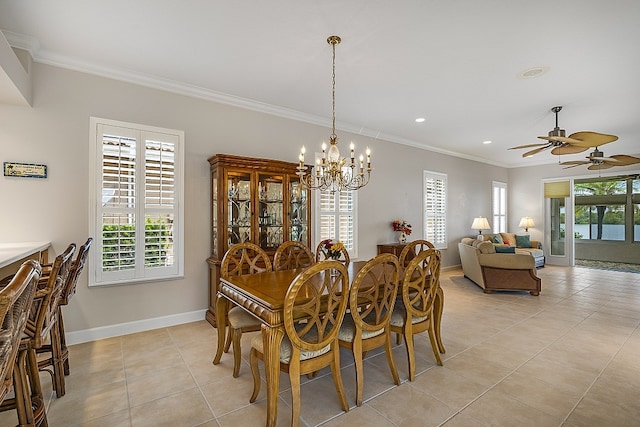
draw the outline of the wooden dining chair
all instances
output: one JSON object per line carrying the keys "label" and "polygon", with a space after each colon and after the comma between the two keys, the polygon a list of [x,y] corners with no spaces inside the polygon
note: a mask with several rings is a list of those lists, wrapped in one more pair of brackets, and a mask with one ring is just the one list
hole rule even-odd
{"label": "wooden dining chair", "polygon": [[25,360],[27,345],[21,346],[21,341],[32,304],[41,270],[40,266],[36,261],[30,260],[24,263],[6,286],[0,290],[0,402],[4,401],[12,386],[14,391],[13,406],[17,412],[19,425],[27,425],[34,422],[28,382],[27,380]]}
{"label": "wooden dining chair", "polygon": [[[292,397],[292,426],[298,426],[300,414],[300,375],[315,372],[326,366],[330,366],[341,407],[345,412],[349,410],[344,390],[340,369],[338,334],[348,303],[349,276],[345,266],[337,261],[330,260],[314,264],[299,274],[290,285],[284,300],[284,322],[285,334],[280,346],[280,370],[289,374]],[[258,360],[264,360],[263,336],[256,336],[252,341],[252,348],[250,354],[250,363],[255,387],[249,402],[254,403],[260,391],[261,379],[259,373]],[[332,270],[337,271],[337,275],[330,274]]]}
{"label": "wooden dining chair", "polygon": [[401,252],[399,256],[400,268],[404,269],[408,266],[409,262],[419,253],[425,250],[430,249],[435,249],[435,246],[430,242],[426,240],[422,240],[418,239],[407,243]]}
{"label": "wooden dining chair", "polygon": [[[411,260],[419,253],[425,250],[431,249],[435,249],[435,246],[430,242],[426,240],[414,240],[416,241],[409,242],[401,252],[399,259],[401,269],[406,268]],[[444,302],[444,293],[439,282],[438,284],[437,291],[438,297],[435,302],[439,304],[438,308],[434,305],[435,314],[434,312],[434,327],[439,350],[442,354],[447,353],[442,341],[441,330],[441,321]],[[402,336],[398,335],[398,343],[399,345]]]}
{"label": "wooden dining chair", "polygon": [[[228,277],[234,275],[253,274],[268,271],[272,271],[272,265],[267,253],[257,245],[248,242],[232,245],[225,254],[221,262],[220,273],[221,277]],[[261,322],[255,317],[242,308],[235,306],[229,309],[227,316],[228,324],[228,330],[225,345],[225,352],[227,352],[233,343],[233,356],[234,360],[233,373],[233,377],[238,377],[241,364],[241,338],[243,333],[260,331],[261,326]]]}
{"label": "wooden dining chair", "polygon": [[308,247],[302,243],[297,241],[286,241],[277,248],[274,255],[273,270],[276,271],[307,267],[315,263],[314,255]]}
{"label": "wooden dining chair", "polygon": [[[322,240],[318,245],[316,249],[316,262],[324,260],[329,259],[324,249],[327,240]],[[347,266],[348,266],[350,262],[350,257],[347,249],[343,247],[340,258],[336,260],[340,262]]]}
{"label": "wooden dining chair", "polygon": [[433,249],[429,249],[419,253],[410,262],[405,270],[402,285],[402,300],[396,302],[390,322],[392,332],[399,333],[404,337],[409,369],[409,380],[413,381],[415,377],[414,335],[427,330],[437,364],[442,366],[439,349],[436,340],[433,320],[434,316],[433,307],[439,281],[440,269],[440,251]]}
{"label": "wooden dining chair", "polygon": [[359,271],[352,283],[349,295],[349,302],[350,312],[346,314],[339,333],[339,345],[352,351],[354,356],[356,373],[356,406],[362,406],[364,385],[363,360],[364,353],[372,349],[384,346],[388,364],[395,384],[401,385],[393,356],[390,324],[391,316],[397,295],[399,268],[398,258],[394,254],[383,253],[368,261]]}
{"label": "wooden dining chair", "polygon": [[[84,268],[93,239],[90,236],[85,243],[79,249],[76,258],[72,261],[67,279],[63,286],[58,306],[58,318],[56,322],[60,339],[61,356],[63,363],[64,376],[69,375],[70,371],[69,364],[69,352],[66,343],[66,336],[62,311],[62,306],[68,305],[71,299],[75,293],[78,279]],[[47,368],[52,369],[54,361],[52,353],[52,344],[50,343],[43,346],[37,351],[38,355],[46,354],[50,357],[45,358],[39,357],[39,368],[42,370]]]}

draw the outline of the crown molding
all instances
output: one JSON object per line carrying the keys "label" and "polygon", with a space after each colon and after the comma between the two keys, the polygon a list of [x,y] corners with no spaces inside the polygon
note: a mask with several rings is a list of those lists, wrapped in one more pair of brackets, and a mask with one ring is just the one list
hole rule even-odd
{"label": "crown molding", "polygon": [[[2,30],[11,46],[29,51],[35,62],[121,81],[160,90],[214,102],[271,115],[324,127],[331,127],[331,121],[327,118],[297,111],[247,98],[241,97],[155,76],[120,69],[82,60],[41,49],[40,43],[34,38],[7,31]],[[341,131],[353,133],[429,151],[464,159],[488,164],[499,167],[509,168],[522,166],[510,166],[498,161],[482,158],[427,145],[395,135],[382,133],[378,130],[369,129],[346,123],[336,123],[336,128]]]}

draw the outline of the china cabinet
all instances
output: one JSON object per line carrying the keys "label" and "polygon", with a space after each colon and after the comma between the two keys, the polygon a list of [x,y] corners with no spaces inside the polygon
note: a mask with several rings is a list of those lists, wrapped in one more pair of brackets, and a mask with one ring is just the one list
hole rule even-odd
{"label": "china cabinet", "polygon": [[294,240],[309,246],[311,242],[310,227],[311,211],[309,190],[302,187],[296,174],[297,163],[290,163],[282,161],[218,154],[209,158],[211,181],[211,255],[207,260],[209,267],[209,307],[205,318],[215,327],[215,300],[219,285],[220,263],[225,253],[230,246],[237,243],[250,242],[257,244],[273,258],[276,248],[285,241]]}

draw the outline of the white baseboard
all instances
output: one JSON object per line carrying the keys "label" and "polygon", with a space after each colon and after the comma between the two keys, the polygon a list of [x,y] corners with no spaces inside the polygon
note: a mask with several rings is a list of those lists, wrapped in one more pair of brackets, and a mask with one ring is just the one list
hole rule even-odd
{"label": "white baseboard", "polygon": [[135,333],[197,321],[204,320],[207,309],[190,312],[182,313],[137,321],[117,324],[76,331],[66,333],[66,341],[68,345],[78,344],[92,341]]}

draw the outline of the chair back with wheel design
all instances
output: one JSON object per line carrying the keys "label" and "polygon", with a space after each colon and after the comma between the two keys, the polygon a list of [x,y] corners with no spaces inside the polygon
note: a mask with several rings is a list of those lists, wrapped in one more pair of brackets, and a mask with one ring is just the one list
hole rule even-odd
{"label": "chair back with wheel design", "polygon": [[294,269],[307,267],[315,263],[315,259],[313,254],[309,248],[301,242],[293,241],[286,241],[279,246],[276,251],[274,256],[273,269],[275,271]]}
{"label": "chair back with wheel design", "polygon": [[415,240],[410,242],[405,246],[401,252],[399,257],[400,267],[402,268],[406,268],[411,260],[419,253],[425,250],[431,249],[435,249],[435,246],[430,242],[426,240]]}
{"label": "chair back with wheel design", "polygon": [[[338,335],[340,327],[345,315],[348,303],[349,278],[346,267],[338,261],[328,260],[314,264],[296,276],[290,285],[285,297],[283,311],[285,335],[280,347],[280,370],[288,372],[291,386],[292,400],[292,426],[298,426],[300,415],[300,375],[314,373],[326,366],[330,366],[342,410],[349,411],[340,370]],[[257,359],[264,359],[263,337],[255,337],[252,342],[250,362],[254,383],[254,390],[249,402],[254,402],[258,395],[261,383]]]}
{"label": "chair back with wheel design", "polygon": [[[13,277],[9,284],[0,290],[0,402],[2,402],[14,383],[13,378],[20,379],[18,374],[14,376],[14,369],[21,340],[32,304],[41,270],[39,263],[30,259],[21,265],[19,270]],[[22,390],[22,385],[14,386],[14,390]]]}
{"label": "chair back with wheel design", "polygon": [[272,271],[272,264],[266,252],[257,245],[249,242],[232,245],[225,254],[221,262],[221,276],[224,277],[235,275],[252,274],[268,271]]}
{"label": "chair back with wheel design", "polygon": [[[327,240],[322,240],[318,245],[316,249],[316,262],[330,259],[326,251],[325,247]],[[342,263],[346,266],[348,266],[350,262],[350,257],[347,249],[343,246],[340,252],[340,257],[336,260]]]}
{"label": "chair back with wheel design", "polygon": [[437,286],[439,282],[440,268],[440,252],[434,249],[430,249],[421,252],[410,262],[404,274],[402,290],[402,301],[408,313],[417,318],[421,318],[430,316],[432,311]]}
{"label": "chair back with wheel design", "polygon": [[[349,280],[348,273],[343,264],[337,261],[326,261],[315,265],[299,274],[290,285],[284,300],[284,322],[285,330],[292,344],[292,353],[291,358],[300,360],[300,356],[306,352],[315,352],[322,351],[329,346],[336,345],[337,352],[337,338],[340,325],[344,317],[348,302]],[[339,272],[336,276],[331,275],[331,270]]]}
{"label": "chair back with wheel design", "polygon": [[87,260],[89,251],[93,241],[93,238],[89,237],[85,243],[81,245],[74,261],[72,262],[69,275],[64,285],[60,301],[60,305],[67,305],[75,293],[76,289],[77,281],[82,272]]}
{"label": "chair back with wheel design", "polygon": [[376,348],[384,346],[389,367],[396,385],[400,383],[393,355],[390,322],[398,290],[399,262],[395,255],[388,253],[383,253],[368,261],[358,272],[351,286],[349,298],[350,313],[345,316],[339,335],[339,343],[341,347],[349,348],[353,352],[356,371],[356,405],[361,407],[363,399],[363,353]]}
{"label": "chair back with wheel design", "polygon": [[403,335],[407,352],[409,371],[409,380],[413,381],[415,377],[415,360],[413,335],[427,330],[437,365],[442,365],[434,325],[434,303],[438,289],[441,261],[440,251],[433,249],[428,249],[417,254],[404,271],[402,286],[402,299],[396,303],[391,320],[391,331]]}
{"label": "chair back with wheel design", "polygon": [[[272,271],[272,265],[267,253],[257,245],[248,242],[233,245],[228,249],[223,258],[221,263],[220,272],[221,277],[227,277],[235,275],[254,274],[263,272]],[[224,351],[227,352],[233,343],[233,355],[234,359],[233,376],[238,378],[241,364],[241,338],[243,333],[248,332],[255,332],[260,330],[261,324],[259,320],[240,307],[234,306],[229,309],[227,316],[227,320],[228,328],[225,342]]]}

